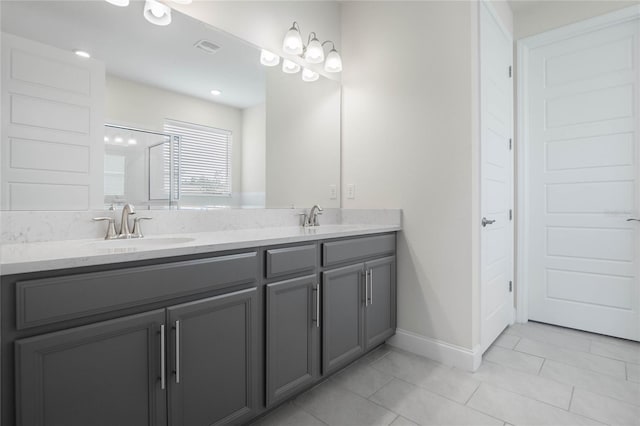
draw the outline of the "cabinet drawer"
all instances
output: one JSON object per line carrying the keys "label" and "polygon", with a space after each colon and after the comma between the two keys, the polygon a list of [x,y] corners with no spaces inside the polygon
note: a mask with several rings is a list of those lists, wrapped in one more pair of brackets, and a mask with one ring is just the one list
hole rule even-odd
{"label": "cabinet drawer", "polygon": [[313,271],[316,266],[317,252],[315,243],[308,245],[266,250],[266,277],[269,278],[298,273]]}
{"label": "cabinet drawer", "polygon": [[20,281],[16,282],[17,320],[17,329],[23,329],[45,324],[67,320],[120,309],[144,303],[150,303],[228,286],[253,282],[258,279],[257,252],[246,253],[203,259],[99,272],[33,280]]}
{"label": "cabinet drawer", "polygon": [[350,239],[325,243],[323,245],[323,266],[330,266],[347,262],[360,260],[372,257],[395,253],[396,246],[395,233],[376,236]]}

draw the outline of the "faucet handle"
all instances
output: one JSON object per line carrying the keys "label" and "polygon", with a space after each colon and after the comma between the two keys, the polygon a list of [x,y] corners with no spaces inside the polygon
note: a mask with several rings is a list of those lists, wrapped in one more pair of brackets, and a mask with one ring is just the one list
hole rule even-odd
{"label": "faucet handle", "polygon": [[134,224],[132,234],[132,238],[143,238],[144,236],[142,233],[140,222],[142,220],[150,220],[153,218],[151,217],[135,217],[134,220]]}
{"label": "faucet handle", "polygon": [[309,219],[308,218],[308,214],[306,213],[300,213],[297,215],[301,216],[302,225],[300,225],[304,227],[308,226]]}
{"label": "faucet handle", "polygon": [[94,221],[108,221],[107,233],[106,234],[104,239],[107,240],[116,238],[115,223],[115,219],[110,217],[97,217],[92,219]]}

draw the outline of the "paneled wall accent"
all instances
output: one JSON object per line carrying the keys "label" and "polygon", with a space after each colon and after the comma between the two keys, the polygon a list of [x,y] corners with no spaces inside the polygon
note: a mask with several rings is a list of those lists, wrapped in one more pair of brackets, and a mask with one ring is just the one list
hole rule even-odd
{"label": "paneled wall accent", "polygon": [[73,53],[8,34],[2,32],[2,171],[1,206],[3,210],[85,210],[91,208],[100,208],[103,204],[103,123],[105,72],[104,65],[97,60],[80,58]]}

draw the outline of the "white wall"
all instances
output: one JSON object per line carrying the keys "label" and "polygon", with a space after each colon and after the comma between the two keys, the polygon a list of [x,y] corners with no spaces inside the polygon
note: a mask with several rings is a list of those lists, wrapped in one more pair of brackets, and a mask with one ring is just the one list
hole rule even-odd
{"label": "white wall", "polygon": [[256,206],[265,206],[266,177],[265,174],[266,152],[266,111],[265,104],[262,104],[242,110],[243,135],[242,164],[242,183],[243,205]]}
{"label": "white wall", "polygon": [[[340,16],[340,3],[335,1],[241,1],[196,1],[188,5],[171,4],[173,8],[247,41],[259,47],[267,49],[282,55],[282,41],[285,34],[294,21],[298,21],[304,38],[312,31],[316,32],[321,41],[331,40],[336,44],[336,48],[340,51],[341,41]],[[321,66],[310,66],[317,71],[324,72]],[[332,78],[339,79],[339,74],[327,74]]]}
{"label": "white wall", "polygon": [[[242,186],[242,113],[240,109],[214,103],[110,75],[106,77],[106,98],[105,121],[111,124],[117,124],[162,132],[165,118],[171,119],[224,129],[232,131],[232,193],[240,193]],[[240,203],[239,195],[231,202]],[[228,199],[221,202],[229,202]]]}
{"label": "white wall", "polygon": [[338,193],[340,184],[340,85],[336,82],[322,77],[313,83],[302,82],[299,74],[286,74],[276,67],[267,69],[266,107],[266,179],[267,207],[309,207],[317,203],[324,207],[340,207],[339,193],[333,200],[329,195],[329,185],[335,185]]}
{"label": "white wall", "polygon": [[514,4],[514,40],[536,34],[620,9],[626,7],[640,4],[638,1],[624,1],[609,0],[605,1],[519,1]]}
{"label": "white wall", "polygon": [[472,325],[477,312],[472,287],[477,284],[474,268],[477,243],[472,225],[478,217],[477,192],[474,171],[474,147],[477,143],[477,31],[477,4],[470,2],[431,2],[343,2],[342,31],[343,54],[347,65],[343,73],[343,184],[356,184],[356,200],[343,199],[344,208],[375,208],[398,207],[403,209],[403,229],[398,242],[398,327],[416,334],[471,349],[477,341]]}

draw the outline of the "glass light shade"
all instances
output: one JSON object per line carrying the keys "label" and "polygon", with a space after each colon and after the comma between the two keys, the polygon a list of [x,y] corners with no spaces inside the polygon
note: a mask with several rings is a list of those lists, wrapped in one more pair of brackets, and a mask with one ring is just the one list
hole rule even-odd
{"label": "glass light shade", "polygon": [[126,7],[129,5],[130,1],[128,0],[106,0],[107,2],[116,6],[122,7]]}
{"label": "glass light shade", "polygon": [[318,39],[314,37],[309,43],[307,47],[305,52],[304,57],[306,61],[313,64],[322,63],[325,59],[323,47]]}
{"label": "glass light shade", "polygon": [[337,51],[334,49],[329,52],[326,58],[326,61],[324,67],[325,71],[335,73],[342,71],[342,61],[340,56]]}
{"label": "glass light shade", "polygon": [[316,72],[307,68],[304,68],[302,74],[302,80],[306,82],[313,82],[319,79],[319,74]]}
{"label": "glass light shade", "polygon": [[301,67],[300,65],[288,59],[284,59],[283,61],[282,70],[284,73],[293,74],[297,73],[300,71]]}
{"label": "glass light shade", "polygon": [[277,55],[267,50],[263,49],[261,51],[260,61],[262,65],[269,66],[276,66],[278,65],[280,61],[280,57]]}
{"label": "glass light shade", "polygon": [[146,20],[156,25],[163,26],[169,25],[171,22],[171,9],[166,5],[155,0],[146,0],[143,13]]}
{"label": "glass light shade", "polygon": [[286,34],[283,41],[283,51],[289,54],[300,55],[303,51],[303,44],[301,36],[299,31],[293,26]]}

